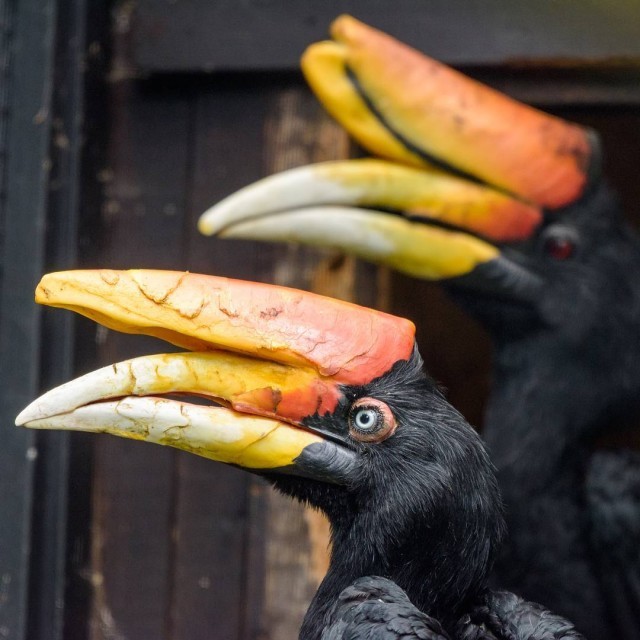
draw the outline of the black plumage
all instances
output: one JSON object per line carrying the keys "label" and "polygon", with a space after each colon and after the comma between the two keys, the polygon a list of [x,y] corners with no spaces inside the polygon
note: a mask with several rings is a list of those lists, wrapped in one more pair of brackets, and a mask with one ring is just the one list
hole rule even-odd
{"label": "black plumage", "polygon": [[342,592],[329,612],[328,621],[322,632],[321,640],[342,640],[364,638],[386,640],[396,639],[447,640],[448,636],[438,621],[424,614],[412,605],[404,591],[391,581],[384,578],[368,576],[357,580]]}
{"label": "black plumage", "polygon": [[537,637],[546,640],[582,640],[583,636],[575,630],[574,625],[556,614],[550,612],[540,605],[526,601],[514,594],[506,591],[488,591],[473,609],[468,617],[461,620],[458,627],[462,640],[472,640],[483,638],[504,637],[510,640],[532,640]]}
{"label": "black plumage", "polygon": [[[495,566],[496,583],[548,606],[571,619],[590,639],[640,638],[640,455],[612,441],[611,434],[623,434],[637,426],[640,410],[640,242],[623,220],[614,196],[598,177],[581,201],[561,211],[547,212],[544,225],[528,243],[503,249],[503,257],[517,273],[512,282],[499,282],[488,294],[481,269],[468,280],[450,285],[451,295],[488,328],[495,344],[492,391],[489,400],[484,432],[505,498],[509,536]],[[560,260],[553,247],[567,242],[572,250]],[[610,438],[603,450],[603,436]],[[618,439],[628,443],[628,434]]]}
{"label": "black plumage", "polygon": [[[534,617],[544,617],[536,605],[529,605],[516,598],[493,596],[486,589],[486,578],[503,534],[502,506],[494,472],[480,438],[423,373],[421,359],[416,350],[410,361],[398,362],[390,372],[363,387],[343,387],[343,398],[332,414],[307,418],[308,425],[356,449],[359,464],[345,487],[297,477],[273,474],[269,477],[281,491],[325,511],[331,523],[333,548],[329,570],[309,608],[300,635],[304,640],[348,638],[579,638],[568,621],[549,616],[542,626],[523,615],[513,616],[514,602],[524,611],[530,606]],[[381,442],[358,442],[349,437],[354,402],[368,397],[386,403],[399,423],[394,435]],[[488,615],[493,622],[489,632],[484,627]]]}
{"label": "black plumage", "polygon": [[[494,341],[493,383],[483,430],[505,499],[509,536],[496,564],[496,582],[569,617],[593,640],[640,637],[640,455],[627,445],[640,422],[640,241],[624,221],[615,197],[602,179],[598,135],[533,111],[472,82],[346,15],[332,25],[332,35],[347,62],[330,73],[325,43],[309,48],[302,63],[311,85],[330,111],[366,149],[397,164],[369,166],[358,161],[296,172],[228,198],[203,216],[205,232],[234,237],[293,241],[337,247],[419,277],[441,279],[453,297],[488,329]],[[435,186],[442,176],[432,171],[433,165],[463,180],[463,186]],[[398,174],[403,165],[421,166],[420,159],[429,161],[419,179]],[[282,198],[281,210],[272,201],[285,186],[296,196]],[[358,186],[360,193],[343,193],[343,184]],[[344,80],[343,90],[333,91],[336,80]]]}
{"label": "black plumage", "polygon": [[[36,296],[51,305],[68,306],[125,331],[141,330],[199,347],[208,346],[210,351],[143,356],[99,369],[47,392],[24,409],[15,420],[19,426],[103,432],[172,446],[264,475],[282,492],[324,511],[331,523],[332,549],[329,569],[310,605],[299,635],[303,640],[319,640],[324,631],[363,639],[375,632],[447,634],[451,638],[577,638],[571,624],[513,596],[488,592],[487,579],[504,533],[502,502],[495,473],[479,435],[447,401],[424,372],[414,339],[414,327],[408,321],[317,296],[261,284],[175,272],[90,270],[48,274],[40,283]],[[204,407],[162,396],[176,392],[197,393],[230,404],[234,407]],[[321,352],[314,369],[276,360],[307,356],[319,347]],[[212,345],[274,355],[269,359],[211,349]],[[347,602],[356,587],[371,604]],[[545,527],[544,513],[531,510],[531,523]],[[532,478],[548,463],[544,457],[532,463]],[[361,582],[370,575],[393,582],[385,585]],[[349,630],[350,624],[374,624],[374,628]],[[363,342],[359,323],[370,323]],[[193,339],[205,322],[205,339]],[[180,298],[166,302],[180,288]]]}
{"label": "black plumage", "polygon": [[[368,576],[357,580],[342,592],[327,616],[329,621],[323,630],[321,640],[411,640],[450,640],[451,636],[443,629],[439,622],[419,611],[409,600],[405,592],[389,580],[375,576]],[[548,640],[579,640],[583,638],[568,621],[546,610],[539,605],[527,602],[510,592],[498,591],[486,591],[471,610],[458,621],[453,636],[462,640],[496,640],[503,637],[512,640],[530,640],[537,638]]]}
{"label": "black plumage", "polygon": [[[640,638],[640,455],[634,448],[640,421],[640,239],[625,221],[615,194],[608,188],[600,172],[600,154],[596,134],[590,133],[591,156],[583,194],[565,207],[541,211],[541,222],[526,235],[527,240],[494,243],[495,255],[473,267],[466,275],[444,279],[442,284],[460,306],[487,328],[493,340],[492,384],[483,430],[504,497],[509,535],[495,566],[495,583],[568,617],[592,640]],[[433,226],[429,219],[403,223],[402,237],[409,243],[419,225]],[[401,243],[392,265],[403,269],[403,247]],[[419,247],[413,246],[408,255],[409,273]],[[367,210],[365,215],[393,217],[381,211]],[[319,241],[326,244],[331,231],[323,230]],[[291,229],[296,229],[296,212],[291,214]],[[328,214],[327,227],[335,220]],[[453,258],[460,249],[453,245]]]}

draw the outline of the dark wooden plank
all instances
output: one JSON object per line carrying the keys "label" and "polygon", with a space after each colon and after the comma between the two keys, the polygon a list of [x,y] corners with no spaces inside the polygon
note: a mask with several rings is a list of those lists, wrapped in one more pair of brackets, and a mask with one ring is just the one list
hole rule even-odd
{"label": "dark wooden plank", "polygon": [[[84,0],[60,0],[58,4],[53,98],[52,103],[52,134],[49,155],[51,163],[47,220],[46,271],[72,268],[76,265],[83,134],[83,113],[85,30],[87,7]],[[28,636],[31,640],[59,640],[64,637],[64,620],[66,608],[65,592],[67,581],[67,515],[69,480],[69,434],[42,431],[36,434],[36,444],[39,454],[36,461],[29,601]],[[69,314],[48,313],[43,317],[40,390],[44,391],[69,379],[73,373],[74,335],[72,319]]]}
{"label": "dark wooden plank", "polygon": [[[91,579],[94,588],[90,636],[95,639],[114,637],[168,639],[170,635],[171,564],[174,552],[173,532],[175,511],[175,451],[103,436],[94,440],[94,456],[93,529]],[[128,80],[120,80],[112,88],[112,118],[110,164],[102,173],[105,191],[102,213],[101,251],[95,254],[91,266],[134,267],[181,269],[182,234],[186,196],[190,108],[188,95],[161,86],[145,87]],[[170,346],[155,340],[122,335],[96,328],[94,334],[100,343],[101,365],[138,355],[171,350]],[[115,58],[122,71],[126,62],[118,48]]]}
{"label": "dark wooden plank", "polygon": [[51,73],[54,55],[55,3],[51,0],[26,0],[17,4],[10,3],[12,14],[3,6],[3,19],[11,18],[8,52],[11,76],[8,113],[0,114],[6,121],[6,164],[2,167],[6,180],[3,218],[4,224],[1,253],[3,263],[0,298],[0,421],[3,431],[3,445],[0,451],[0,503],[3,509],[0,524],[0,628],[4,636],[22,640],[26,633],[28,572],[34,462],[38,454],[33,433],[15,428],[13,424],[16,415],[34,396],[38,388],[40,337],[40,314],[33,303],[33,290],[42,270],[44,251],[44,233],[48,183],[48,156],[51,90]]}
{"label": "dark wooden plank", "polygon": [[529,61],[557,61],[580,60],[613,65],[636,62],[640,59],[639,19],[640,7],[638,0],[603,0],[587,3],[576,0],[540,0],[536,2],[495,0],[472,2],[465,0],[396,0],[392,9],[387,2],[364,0],[326,0],[321,3],[270,2],[251,0],[241,3],[233,0],[177,2],[173,0],[138,0],[135,16],[135,59],[140,69],[146,72],[201,72],[240,70],[280,70],[297,68],[299,55],[309,43],[326,38],[329,22],[341,13],[349,13],[450,64],[496,65]]}
{"label": "dark wooden plank", "polygon": [[265,154],[269,152],[263,137],[266,117],[272,96],[277,95],[280,85],[268,79],[249,79],[240,76],[218,79],[200,87],[194,136],[194,149],[193,170],[187,226],[187,243],[184,254],[189,267],[207,273],[243,278],[268,280],[272,272],[273,260],[279,250],[270,244],[228,241],[203,236],[197,232],[196,226],[199,215],[209,206],[236,190],[265,175]]}
{"label": "dark wooden plank", "polygon": [[249,479],[244,472],[184,453],[178,461],[178,473],[173,586],[173,597],[171,609],[172,640],[186,640],[215,637],[236,640],[239,636],[243,598],[244,557],[247,529],[247,490]]}
{"label": "dark wooden plank", "polygon": [[[213,632],[217,637],[233,640],[240,637],[245,600],[246,560],[249,531],[249,511],[256,512],[249,502],[250,478],[246,473],[188,455],[180,456],[178,469],[175,568],[171,613],[173,637],[177,640],[210,637]],[[263,247],[256,252],[256,245],[230,243],[203,237],[196,232],[196,219],[205,207],[261,175],[263,150],[261,136],[267,99],[264,88],[230,80],[213,83],[202,88],[197,100],[197,114],[193,131],[192,184],[189,213],[185,234],[184,267],[192,271],[252,279],[267,279],[271,269],[273,247]]]}
{"label": "dark wooden plank", "polygon": [[0,58],[6,62],[0,68],[0,238],[4,228],[4,206],[6,194],[6,177],[4,169],[7,155],[7,136],[10,93],[10,75],[11,31],[13,19],[13,4],[7,0],[0,0]]}
{"label": "dark wooden plank", "polygon": [[93,590],[90,630],[90,637],[98,639],[125,638],[169,638],[167,631],[167,604],[170,587],[169,561],[171,557],[172,479],[172,458],[170,450],[149,451],[147,446],[131,442],[123,443],[112,438],[104,438],[96,446],[93,499],[94,529],[92,540],[93,563],[90,578]]}
{"label": "dark wooden plank", "polygon": [[[65,128],[74,124],[80,128],[80,184],[77,195],[78,214],[74,254],[78,266],[95,265],[103,190],[102,173],[106,165],[107,141],[109,135],[108,112],[108,90],[107,80],[109,43],[111,42],[111,16],[109,0],[92,0],[83,26],[84,34],[81,55],[75,57],[75,62],[82,71],[82,107],[64,119]],[[68,485],[66,535],[67,553],[65,578],[63,639],[68,640],[88,640],[92,597],[91,537],[93,532],[92,509],[93,446],[95,442],[91,434],[69,434]],[[87,372],[103,363],[98,360],[95,325],[83,319],[79,323],[75,316],[54,310],[45,311],[45,331],[49,322],[56,324],[70,323],[74,328],[74,374]],[[66,266],[63,255],[52,256],[51,269],[57,264]],[[63,136],[58,145],[61,155],[66,135],[72,148],[75,140],[63,131]],[[60,202],[60,214],[64,216],[64,203]]]}
{"label": "dark wooden plank", "polygon": [[[329,543],[327,523],[323,516],[271,490],[267,496],[265,564],[266,578],[261,627],[267,637],[280,638],[296,637],[310,601],[325,573]],[[320,106],[303,86],[285,86],[273,96],[265,129],[265,175],[313,162],[346,157],[351,149],[346,134],[326,116]],[[278,284],[306,289],[347,299],[353,299],[355,278],[354,261],[342,260],[335,251],[319,251],[304,247],[280,245],[273,268],[273,280]]]}
{"label": "dark wooden plank", "polygon": [[266,578],[265,545],[266,533],[265,529],[268,513],[268,497],[271,489],[266,480],[256,477],[250,480],[248,499],[248,533],[246,539],[244,589],[241,616],[240,632],[239,636],[241,640],[266,640],[269,636],[262,627]]}

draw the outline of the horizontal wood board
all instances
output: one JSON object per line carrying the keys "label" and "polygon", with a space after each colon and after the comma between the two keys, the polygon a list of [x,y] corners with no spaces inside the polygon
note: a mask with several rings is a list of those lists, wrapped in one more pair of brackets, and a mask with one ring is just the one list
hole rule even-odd
{"label": "horizontal wood board", "polygon": [[535,2],[496,0],[395,0],[392,11],[389,3],[382,0],[327,0],[317,3],[276,0],[218,0],[138,0],[134,14],[134,58],[137,69],[142,73],[289,70],[297,68],[300,54],[312,42],[327,38],[329,24],[339,14],[348,13],[447,63],[458,66],[481,66],[546,64],[637,65],[640,61],[640,0],[539,0]]}
{"label": "horizontal wood board", "polygon": [[[384,271],[343,259],[335,253],[207,238],[198,235],[194,226],[200,212],[227,194],[275,170],[350,154],[348,139],[322,111],[297,74],[264,75],[245,73],[192,77],[157,75],[139,81],[139,71],[211,71],[211,68],[151,69],[131,61],[130,41],[123,55],[116,56],[110,94],[110,160],[101,177],[106,189],[91,266],[176,268],[292,285],[357,299],[374,307],[383,304],[378,290],[387,280]],[[326,532],[308,513],[272,493],[264,484],[237,470],[158,447],[104,437],[91,439],[95,457],[92,555],[86,576],[94,593],[89,632],[92,640],[115,638],[271,640],[293,636],[326,560]],[[449,388],[450,399],[478,425],[489,381],[490,348],[483,332],[449,303],[438,288],[394,275],[386,290],[391,311],[417,320],[421,345],[430,371]],[[606,108],[592,115],[569,109],[564,116],[591,121],[605,133],[606,150],[615,157],[612,174],[628,193],[631,165],[625,166],[626,153],[638,165],[627,132],[639,124],[634,111]],[[98,330],[85,321],[83,327],[99,344],[100,364],[168,348],[160,343]],[[529,81],[539,70],[515,73],[517,91],[537,96],[536,102],[555,105],[581,103],[566,88],[564,71],[554,72],[561,81],[552,95]],[[227,22],[207,23],[207,7],[190,19],[191,31],[173,43],[197,48],[208,32],[197,30],[212,23],[224,43]],[[600,103],[627,104],[634,100],[613,97],[604,74],[600,91],[585,75],[576,91],[590,90]],[[149,8],[142,0],[131,17],[135,39],[140,18]],[[252,10],[259,18],[262,6],[279,7],[265,1],[259,5],[235,3],[235,8]],[[513,87],[511,75],[502,70],[491,77]],[[210,10],[234,9],[229,3],[212,3]],[[224,69],[232,72],[261,69],[241,65]],[[175,11],[190,10],[186,3],[172,2]],[[289,33],[281,20],[279,34]]]}

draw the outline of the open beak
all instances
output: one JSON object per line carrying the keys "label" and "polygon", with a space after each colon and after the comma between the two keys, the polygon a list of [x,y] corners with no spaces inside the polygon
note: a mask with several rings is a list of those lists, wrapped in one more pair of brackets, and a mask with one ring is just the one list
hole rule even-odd
{"label": "open beak", "polygon": [[[116,330],[159,337],[193,351],[140,357],[100,369],[49,391],[29,405],[16,419],[16,424],[34,428],[64,429],[103,432],[177,447],[212,459],[263,472],[285,472],[344,484],[356,462],[353,451],[342,434],[325,432],[306,426],[307,418],[333,413],[342,396],[342,385],[365,384],[389,370],[396,361],[410,358],[415,332],[410,321],[310,293],[263,284],[179,272],[94,270],[53,273],[44,277],[36,290],[36,302],[76,311]],[[210,405],[192,404],[183,397],[196,396],[210,400]]]}
{"label": "open beak", "polygon": [[368,150],[383,158],[327,163],[296,169],[264,179],[233,194],[204,213],[199,222],[200,232],[230,238],[290,241],[335,247],[418,277],[434,279],[463,276],[501,257],[500,245],[528,240],[540,225],[544,211],[563,207],[577,200],[586,190],[595,149],[593,133],[510,99],[417,52],[390,37],[346,15],[332,23],[332,40],[311,45],[302,57],[302,67],[309,84],[330,113]]}

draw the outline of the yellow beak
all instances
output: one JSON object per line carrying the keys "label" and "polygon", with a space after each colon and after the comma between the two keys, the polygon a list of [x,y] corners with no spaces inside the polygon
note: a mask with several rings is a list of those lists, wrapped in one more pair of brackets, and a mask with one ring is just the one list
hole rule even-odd
{"label": "yellow beak", "polygon": [[420,278],[437,279],[464,276],[490,263],[490,270],[502,258],[499,245],[530,239],[542,223],[543,210],[565,206],[582,196],[597,147],[593,133],[510,99],[413,50],[390,37],[350,17],[342,16],[331,25],[333,40],[312,44],[302,57],[302,69],[310,85],[329,112],[368,150],[384,158],[327,163],[294,169],[250,185],[213,206],[200,217],[199,231],[220,237],[294,242],[333,247]]}
{"label": "yellow beak", "polygon": [[[308,417],[331,414],[341,399],[343,385],[364,384],[389,370],[397,360],[408,359],[413,351],[413,325],[406,320],[309,293],[262,284],[177,272],[96,270],[63,272],[45,276],[37,289],[36,300],[49,305],[72,309],[123,332],[151,334],[197,351],[146,356],[105,367],[52,390],[37,399],[18,416],[16,423],[27,427],[98,431],[173,446],[216,460],[258,470],[274,469],[340,482],[353,461],[353,453],[339,433],[327,435],[305,425]],[[197,405],[168,395],[207,398],[209,406]]]}
{"label": "yellow beak", "polygon": [[302,57],[302,68],[311,87],[327,109],[363,146],[374,153],[407,164],[429,168],[433,162],[547,208],[564,206],[578,198],[586,185],[592,146],[586,130],[511,99],[414,50],[383,33],[345,15],[335,20],[330,30],[334,40],[311,45]]}

